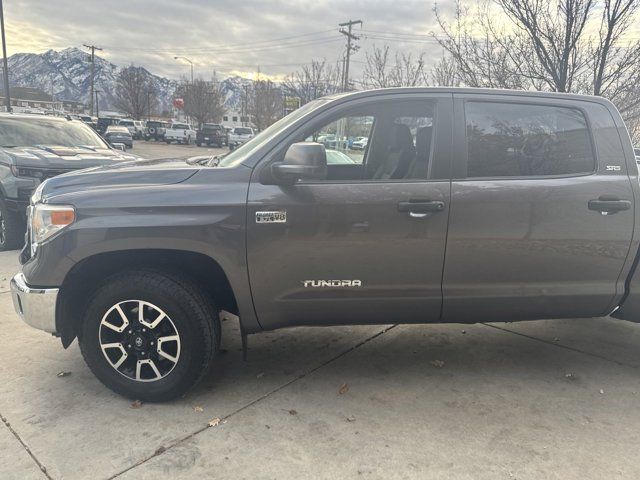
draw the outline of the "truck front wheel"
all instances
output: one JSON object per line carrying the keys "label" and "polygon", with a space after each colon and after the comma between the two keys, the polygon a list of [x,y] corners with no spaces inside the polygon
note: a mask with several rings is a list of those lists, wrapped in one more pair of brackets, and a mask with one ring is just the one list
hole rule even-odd
{"label": "truck front wheel", "polygon": [[219,348],[220,324],[217,309],[201,287],[189,279],[175,274],[149,270],[140,270],[118,274],[107,279],[91,296],[84,314],[82,332],[79,342],[82,354],[88,366],[101,382],[115,392],[133,399],[151,402],[167,401],[182,395],[199,381],[208,370]]}

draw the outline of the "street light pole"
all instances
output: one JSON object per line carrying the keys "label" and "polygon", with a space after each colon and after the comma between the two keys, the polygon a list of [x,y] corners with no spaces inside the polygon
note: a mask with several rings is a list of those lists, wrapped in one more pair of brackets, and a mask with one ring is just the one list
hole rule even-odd
{"label": "street light pole", "polygon": [[0,25],[1,35],[3,54],[3,59],[4,73],[3,71],[4,81],[5,98],[6,110],[8,112],[12,112],[10,93],[9,84],[9,76],[6,43],[5,33],[3,4],[2,0],[0,0]]}
{"label": "street light pole", "polygon": [[182,56],[174,56],[175,61],[176,60],[181,59],[185,60],[190,64],[191,72],[191,84],[195,83],[194,82],[193,63],[190,59]]}

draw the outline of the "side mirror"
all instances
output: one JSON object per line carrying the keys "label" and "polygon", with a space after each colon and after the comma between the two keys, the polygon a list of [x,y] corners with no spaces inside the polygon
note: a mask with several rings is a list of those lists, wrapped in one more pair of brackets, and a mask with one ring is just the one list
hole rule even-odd
{"label": "side mirror", "polygon": [[126,145],[122,143],[113,143],[112,146],[114,149],[122,151],[126,151]]}
{"label": "side mirror", "polygon": [[271,168],[273,176],[277,179],[287,183],[292,184],[299,180],[318,180],[325,179],[327,175],[327,164],[325,147],[319,143],[311,142],[299,142],[291,145],[285,154],[283,162],[274,163]]}

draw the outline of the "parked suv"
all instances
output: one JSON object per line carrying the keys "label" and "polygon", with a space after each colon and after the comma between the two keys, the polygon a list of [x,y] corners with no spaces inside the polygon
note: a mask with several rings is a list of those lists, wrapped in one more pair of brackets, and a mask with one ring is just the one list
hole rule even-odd
{"label": "parked suv", "polygon": [[[21,254],[22,270],[10,284],[17,313],[29,324],[60,336],[65,348],[77,337],[83,357],[96,376],[113,391],[141,400],[160,401],[177,397],[202,378],[220,350],[220,318],[239,318],[245,353],[247,334],[290,326],[317,325],[510,321],[611,316],[640,321],[640,268],[636,267],[640,236],[640,184],[631,141],[618,111],[604,98],[563,94],[468,89],[407,88],[341,94],[307,103],[226,156],[195,161],[169,160],[75,172],[45,181],[32,197],[28,243]],[[325,147],[313,140],[332,133],[342,138],[365,136],[370,140],[364,152],[335,147],[351,159],[328,163]]]}
{"label": "parked suv", "polygon": [[53,176],[79,169],[101,165],[109,165],[126,160],[133,160],[139,158],[113,149],[102,140],[93,129],[80,120],[68,120],[64,118],[38,115],[14,114],[0,114],[0,205],[0,250],[8,250],[18,248],[24,244],[24,234],[27,221],[26,212],[30,197],[41,182]]}
{"label": "parked suv", "polygon": [[222,125],[216,124],[207,123],[203,124],[201,129],[197,130],[196,135],[196,143],[198,147],[204,144],[208,146],[214,145],[219,148],[227,144],[227,136],[226,131]]}
{"label": "parked suv", "polygon": [[166,129],[169,125],[168,123],[159,121],[147,121],[145,128],[144,139],[147,141],[152,139],[158,141],[163,141]]}

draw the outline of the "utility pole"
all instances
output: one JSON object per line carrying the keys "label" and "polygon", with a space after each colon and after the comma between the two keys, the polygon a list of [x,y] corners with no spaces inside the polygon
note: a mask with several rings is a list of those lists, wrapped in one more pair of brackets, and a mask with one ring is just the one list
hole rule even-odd
{"label": "utility pole", "polygon": [[3,61],[4,73],[3,71],[4,83],[5,96],[6,112],[12,112],[11,101],[10,97],[9,76],[6,43],[4,21],[4,15],[3,4],[2,0],[0,0],[0,23],[1,35],[3,54]]}
{"label": "utility pole", "polygon": [[99,109],[98,94],[102,91],[95,89],[95,101],[96,113],[96,117],[99,117]]}
{"label": "utility pole", "polygon": [[147,90],[146,94],[147,96],[147,121],[151,120],[150,119],[151,106],[150,101],[151,95],[151,91]]}
{"label": "utility pole", "polygon": [[350,21],[339,24],[340,27],[347,27],[347,29],[344,28],[340,28],[339,32],[347,37],[346,53],[345,60],[344,68],[343,87],[343,91],[348,91],[350,86],[349,77],[349,72],[350,56],[352,51],[354,52],[358,50],[359,47],[355,45],[352,45],[352,41],[358,40],[360,37],[356,35],[352,34],[352,27],[358,24],[362,26],[362,20]]}
{"label": "utility pole", "polygon": [[94,106],[95,84],[94,86],[95,78],[95,50],[101,51],[103,49],[92,45],[83,44],[83,46],[91,50],[90,63],[91,61],[90,90],[90,113],[93,117],[94,111]]}

